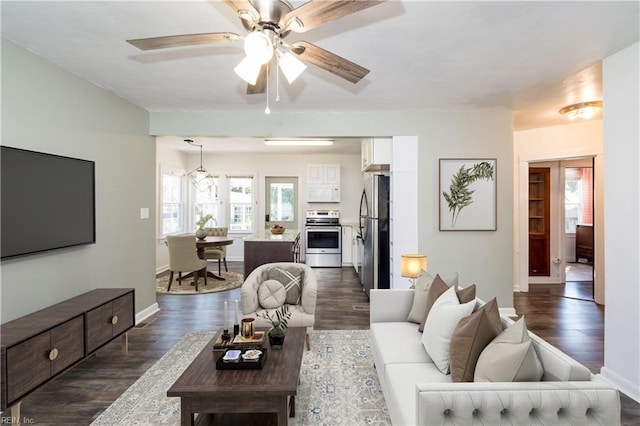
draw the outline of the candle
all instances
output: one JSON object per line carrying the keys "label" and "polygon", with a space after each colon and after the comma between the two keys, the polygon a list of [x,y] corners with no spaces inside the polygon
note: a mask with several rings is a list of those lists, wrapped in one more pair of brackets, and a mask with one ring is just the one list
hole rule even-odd
{"label": "candle", "polygon": [[235,323],[233,324],[239,324],[238,311],[238,300],[235,300]]}
{"label": "candle", "polygon": [[228,329],[227,322],[228,306],[227,301],[224,301],[224,320],[223,329],[227,330]]}

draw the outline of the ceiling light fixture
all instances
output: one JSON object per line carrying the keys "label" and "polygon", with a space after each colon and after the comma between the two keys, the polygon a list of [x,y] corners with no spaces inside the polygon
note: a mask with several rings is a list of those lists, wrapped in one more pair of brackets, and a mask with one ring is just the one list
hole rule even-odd
{"label": "ceiling light fixture", "polygon": [[329,146],[333,145],[333,140],[264,140],[265,145],[274,146]]}
{"label": "ceiling light fixture", "polygon": [[307,67],[303,62],[298,59],[292,54],[289,52],[285,52],[277,48],[276,54],[278,61],[279,66],[290,84],[294,82],[304,71]]}
{"label": "ceiling light fixture", "polygon": [[581,119],[587,119],[591,118],[598,112],[602,110],[603,106],[603,101],[591,101],[589,102],[583,102],[570,105],[566,106],[559,110],[559,113],[567,116],[570,120]]}
{"label": "ceiling light fixture", "polygon": [[193,140],[189,139],[185,139],[184,141],[191,145],[200,147],[200,166],[188,174],[189,177],[194,185],[199,191],[203,192],[214,186],[215,183],[214,178],[207,170],[203,168],[202,161],[202,149],[203,145],[195,144]]}

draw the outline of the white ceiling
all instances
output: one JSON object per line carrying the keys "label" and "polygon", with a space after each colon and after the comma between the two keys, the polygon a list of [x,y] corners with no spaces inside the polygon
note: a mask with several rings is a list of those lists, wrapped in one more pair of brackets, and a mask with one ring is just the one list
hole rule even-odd
{"label": "white ceiling", "polygon": [[[301,34],[290,33],[285,41],[306,40],[370,69],[370,74],[354,85],[312,65],[291,85],[280,79],[280,103],[274,103],[275,79],[271,81],[271,109],[330,111],[410,109],[466,110],[477,108],[506,108],[514,110],[514,128],[518,130],[566,123],[566,119],[558,114],[558,109],[570,103],[602,99],[601,60],[640,39],[640,1],[614,2],[520,2],[396,1],[392,0]],[[16,1],[2,0],[1,35],[150,111],[199,111],[265,109],[266,95],[245,95],[246,86],[232,70],[244,55],[241,42],[141,52],[124,41],[128,39],[190,33],[231,31],[240,34],[247,33],[232,10],[220,1]],[[249,148],[263,145],[259,140],[230,144],[218,139],[217,145]],[[182,135],[165,139],[183,147]],[[207,150],[215,140],[206,139]],[[291,1],[294,7],[305,2]]]}

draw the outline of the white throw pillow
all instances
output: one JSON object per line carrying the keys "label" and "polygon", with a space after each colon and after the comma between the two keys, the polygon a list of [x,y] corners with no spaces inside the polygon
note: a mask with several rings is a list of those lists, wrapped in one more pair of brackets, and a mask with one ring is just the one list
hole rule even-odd
{"label": "white throw pillow", "polygon": [[448,374],[450,367],[449,355],[450,343],[452,336],[459,321],[463,318],[471,314],[475,306],[475,300],[460,305],[454,286],[438,297],[427,317],[424,330],[422,337],[422,343],[437,368],[444,374]]}
{"label": "white throw pillow", "polygon": [[287,294],[284,285],[279,281],[271,279],[272,280],[266,280],[259,285],[258,292],[258,299],[261,306],[266,309],[274,309],[282,306],[285,302]]}

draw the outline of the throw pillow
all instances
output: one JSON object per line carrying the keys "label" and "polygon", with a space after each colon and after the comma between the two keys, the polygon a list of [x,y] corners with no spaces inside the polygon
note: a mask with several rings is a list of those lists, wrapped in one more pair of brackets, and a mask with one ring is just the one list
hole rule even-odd
{"label": "throw pillow", "polygon": [[304,273],[302,269],[291,267],[273,267],[268,270],[267,277],[269,279],[277,280],[283,284],[286,292],[286,304],[298,305],[300,301],[302,289],[303,275]]}
{"label": "throw pillow", "polygon": [[450,350],[450,369],[453,382],[472,382],[474,379],[474,373],[476,368],[476,364],[481,353],[490,342],[501,333],[502,329],[499,311],[496,298],[492,299],[470,315],[460,320],[456,327],[451,339]]}
{"label": "throw pillow", "polygon": [[436,300],[431,309],[426,320],[425,330],[422,337],[422,343],[435,366],[444,374],[449,373],[449,351],[451,338],[458,322],[463,318],[471,314],[475,305],[475,300],[468,302],[464,304],[460,304],[455,293],[455,288],[451,287],[446,291]]}
{"label": "throw pillow", "polygon": [[456,289],[456,294],[460,303],[466,303],[472,300],[475,300],[476,296],[476,284],[471,284],[473,285],[457,290]]}
{"label": "throw pillow", "polygon": [[258,288],[258,300],[261,306],[266,309],[274,309],[284,305],[286,298],[286,292],[282,283],[276,280],[266,280],[260,284]]}
{"label": "throw pillow", "polygon": [[426,310],[427,297],[429,289],[434,279],[431,275],[422,270],[417,279],[414,291],[414,295],[412,307],[408,315],[407,320],[409,322],[420,324],[426,316],[425,312]]}
{"label": "throw pillow", "polygon": [[421,333],[423,331],[426,319],[431,308],[439,296],[443,294],[450,287],[457,288],[458,284],[458,275],[456,272],[453,276],[443,280],[438,273],[435,278],[434,278],[428,290],[424,310],[422,311],[418,329]]}
{"label": "throw pillow", "polygon": [[540,381],[544,372],[543,367],[536,353],[528,334],[524,316],[515,323],[499,334],[481,353],[476,366],[474,377],[474,381],[481,382],[506,382],[529,381]]}

